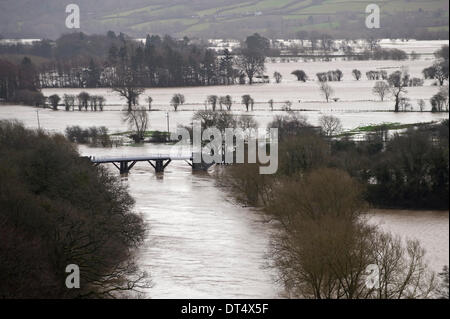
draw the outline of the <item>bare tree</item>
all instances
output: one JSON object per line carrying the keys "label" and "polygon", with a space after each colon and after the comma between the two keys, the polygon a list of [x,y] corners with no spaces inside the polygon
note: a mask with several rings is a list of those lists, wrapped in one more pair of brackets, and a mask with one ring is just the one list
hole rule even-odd
{"label": "bare tree", "polygon": [[272,112],[274,109],[274,103],[273,99],[271,99],[268,101],[270,109]]}
{"label": "bare tree", "polygon": [[419,99],[418,101],[418,105],[420,112],[423,112],[425,108],[426,104],[424,100],[423,99]]}
{"label": "bare tree", "polygon": [[353,77],[354,75],[355,80],[359,81],[361,78],[362,74],[360,70],[356,69],[355,68],[352,72]]}
{"label": "bare tree", "polygon": [[281,73],[277,72],[274,72],[273,78],[274,77],[277,84],[281,83],[282,79],[282,77]]}
{"label": "bare tree", "polygon": [[324,135],[330,137],[340,133],[340,131],[341,133],[343,128],[340,119],[332,115],[324,115],[319,118],[319,124]]}
{"label": "bare tree", "polygon": [[221,97],[221,104],[225,105],[228,111],[230,111],[233,103],[232,97],[229,95],[225,95],[227,96]]}
{"label": "bare tree", "polygon": [[285,101],[284,105],[282,109],[284,110],[282,111],[286,111],[290,112],[292,108],[292,102],[288,100],[289,101]]}
{"label": "bare tree", "polygon": [[253,84],[253,79],[256,75],[264,73],[265,69],[265,57],[263,53],[248,49],[244,49],[241,55],[238,56],[236,60],[236,64],[240,71],[246,74],[249,80],[249,85]]}
{"label": "bare tree", "polygon": [[48,98],[51,105],[53,109],[53,110],[57,110],[58,109],[58,105],[61,99],[59,96],[60,95],[55,94],[50,96],[48,97],[50,98]]}
{"label": "bare tree", "polygon": [[78,108],[80,112],[82,109],[83,108],[87,111],[89,101],[90,97],[89,93],[85,92],[80,92],[78,96],[77,95],[78,104]]}
{"label": "bare tree", "polygon": [[377,81],[374,86],[372,90],[373,94],[378,95],[381,101],[384,101],[384,99],[386,95],[390,90],[390,86],[384,81]]}
{"label": "bare tree", "polygon": [[234,116],[230,112],[226,111],[198,110],[200,111],[195,112],[193,116],[193,120],[200,121],[203,129],[206,129],[211,127],[215,127],[224,133],[227,128],[235,128],[237,122]]}
{"label": "bare tree", "polygon": [[208,103],[211,104],[212,110],[214,111],[216,110],[216,106],[218,101],[218,96],[216,95],[209,95],[207,98]]}
{"label": "bare tree", "polygon": [[320,87],[319,87],[323,96],[324,96],[328,104],[329,100],[334,93],[334,91],[332,87],[326,82],[320,82]]}
{"label": "bare tree", "polygon": [[174,95],[171,100],[171,102],[170,102],[175,111],[177,111],[179,106],[184,104],[185,102],[185,98],[183,94],[174,94]]}
{"label": "bare tree", "polygon": [[147,100],[148,106],[149,111],[151,111],[152,107],[153,98],[150,96],[148,96],[146,100]]}
{"label": "bare tree", "polygon": [[[377,299],[426,298],[431,296],[436,286],[435,274],[427,268],[424,258],[425,252],[416,241],[407,241],[405,246],[400,239],[384,233],[364,220],[361,216],[368,207],[361,198],[362,187],[345,172],[333,169],[319,169],[306,174],[303,178],[286,181],[273,190],[274,197],[266,210],[282,224],[282,231],[275,235],[273,246],[275,265],[280,272],[280,277],[291,297],[327,299]],[[374,266],[378,271],[371,286],[371,278],[367,272]]]}
{"label": "bare tree", "polygon": [[242,104],[245,105],[247,112],[249,111],[249,107],[252,102],[253,99],[252,99],[250,95],[243,95],[242,98]]}
{"label": "bare tree", "polygon": [[104,109],[104,105],[106,101],[106,99],[102,96],[98,96],[98,104],[100,111],[103,111]]}
{"label": "bare tree", "polygon": [[148,116],[147,111],[145,107],[140,107],[132,106],[131,110],[124,111],[123,121],[129,125],[131,129],[133,129],[134,133],[132,137],[136,143],[140,143],[144,140],[145,134],[147,130],[148,124]]}
{"label": "bare tree", "polygon": [[72,110],[73,112],[75,105],[75,101],[76,99],[74,95],[64,94],[63,99],[65,107],[65,110],[68,111]]}
{"label": "bare tree", "polygon": [[132,108],[132,106],[138,105],[138,100],[140,95],[143,94],[144,90],[138,83],[135,76],[134,72],[128,70],[126,71],[118,72],[117,78],[112,88],[113,92],[117,92],[120,96],[126,99],[129,112]]}
{"label": "bare tree", "polygon": [[395,100],[395,106],[394,110],[395,112],[399,112],[399,110],[402,98],[403,98],[403,94],[407,93],[406,87],[408,86],[410,77],[408,73],[404,71],[396,71],[389,76],[388,81],[389,84],[391,89],[391,94],[394,96]]}
{"label": "bare tree", "polygon": [[237,120],[237,127],[238,127],[244,130],[255,129],[259,126],[258,125],[253,116],[245,115],[241,115]]}

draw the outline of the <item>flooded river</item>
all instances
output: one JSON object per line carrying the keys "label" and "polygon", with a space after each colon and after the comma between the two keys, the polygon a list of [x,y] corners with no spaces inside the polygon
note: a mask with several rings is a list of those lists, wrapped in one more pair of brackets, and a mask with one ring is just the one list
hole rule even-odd
{"label": "flooded river", "polygon": [[[128,177],[121,180],[129,186],[131,195],[136,199],[136,210],[142,213],[149,227],[147,240],[141,250],[140,261],[141,267],[151,274],[154,285],[148,292],[148,296],[155,298],[277,298],[282,290],[275,282],[275,273],[273,269],[269,269],[267,256],[272,229],[270,224],[265,223],[261,215],[249,208],[244,208],[232,202],[225,192],[216,186],[214,178],[205,172],[193,173],[191,167],[183,161],[172,161],[163,174],[155,174],[154,169],[147,163],[138,163],[132,170]],[[122,147],[111,149],[80,147],[81,154],[99,156],[110,155],[135,155],[167,153],[157,146],[148,145],[141,147]],[[113,166],[109,167],[117,175],[119,171]]]}
{"label": "flooded river", "polygon": [[[127,178],[122,179],[129,187],[131,195],[136,199],[136,209],[142,213],[149,226],[148,236],[140,254],[140,266],[152,275],[154,287],[148,290],[148,296],[154,298],[275,298],[282,296],[283,290],[276,282],[276,271],[268,267],[270,260],[268,256],[270,244],[270,236],[274,230],[270,223],[266,223],[260,214],[252,209],[243,207],[231,201],[224,190],[216,186],[213,176],[207,173],[193,173],[189,165],[182,161],[173,161],[163,174],[155,174],[154,169],[147,163],[137,163]],[[405,238],[418,239],[427,250],[427,259],[433,270],[440,271],[444,265],[449,265],[449,212],[377,210],[370,213],[370,220],[385,230]],[[117,156],[165,153],[160,146],[146,145],[141,147],[123,147],[107,149],[80,147],[80,152],[85,155],[98,156],[113,155]],[[118,174],[116,167],[110,166],[111,171]]]}
{"label": "flooded river", "polygon": [[[273,228],[254,210],[242,207],[231,201],[223,189],[216,186],[214,178],[206,173],[193,173],[189,165],[180,160],[170,164],[163,175],[156,175],[150,164],[138,163],[123,182],[129,186],[130,192],[136,201],[136,210],[142,213],[149,226],[148,235],[139,255],[139,261],[142,268],[150,273],[154,284],[146,293],[149,298],[278,298],[283,290],[275,281],[276,271],[267,267],[270,261],[268,255],[270,238]],[[153,97],[156,111],[150,112],[150,130],[167,130],[167,112],[170,129],[190,123],[193,111],[204,108],[204,100],[208,94],[231,94],[235,102],[233,109],[237,115],[244,113],[239,96],[250,93],[258,103],[253,114],[260,126],[266,126],[279,111],[271,112],[265,103],[271,98],[280,102],[291,99],[294,108],[309,110],[304,113],[312,124],[316,124],[320,114],[331,112],[341,118],[344,128],[351,129],[364,125],[388,122],[410,123],[436,121],[448,118],[448,114],[378,112],[392,109],[392,101],[378,102],[371,94],[372,82],[363,80],[356,83],[350,73],[352,68],[358,68],[364,71],[383,68],[396,69],[404,62],[414,76],[418,76],[423,68],[432,64],[431,60],[424,59],[417,61],[395,62],[391,61],[363,62],[298,63],[268,64],[268,75],[278,70],[284,75],[283,84],[223,87],[155,89],[146,90],[146,94]],[[407,211],[373,211],[369,218],[383,229],[406,238],[418,238],[427,251],[427,258],[432,268],[437,271],[449,263],[449,212]],[[84,127],[105,125],[112,132],[122,132],[128,129],[121,119],[122,100],[108,89],[95,89],[87,92],[105,96],[109,104],[104,112],[71,112],[44,110],[21,106],[0,106],[0,119],[20,119],[27,127],[38,128],[38,118],[41,128],[51,132],[63,132],[68,125],[79,125]],[[324,103],[316,84],[312,81],[305,84],[298,83],[289,73],[295,69],[305,69],[312,77],[317,72],[329,70],[341,68],[345,75],[343,83],[333,83],[340,102]],[[80,147],[81,154],[93,156],[118,155],[142,155],[159,153],[159,146],[147,145],[140,147],[127,146],[109,149]],[[438,89],[427,83],[424,87],[410,88],[408,93],[414,103],[419,98],[429,99]],[[171,95],[179,92],[185,94],[187,103],[180,112],[171,112],[168,105]],[[44,90],[44,95],[70,93],[75,94],[81,90],[60,90]],[[118,170],[111,165],[110,170],[118,174]]]}

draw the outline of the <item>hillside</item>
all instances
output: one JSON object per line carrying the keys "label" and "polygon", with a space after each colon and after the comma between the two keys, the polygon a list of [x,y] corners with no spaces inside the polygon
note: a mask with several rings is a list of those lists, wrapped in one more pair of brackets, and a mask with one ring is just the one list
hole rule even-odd
{"label": "hillside", "polygon": [[[364,26],[365,8],[370,3],[380,4],[382,28],[378,32],[382,37],[448,38],[448,17],[449,7],[446,0],[270,0],[133,0],[126,1],[112,0],[97,0],[94,5],[90,0],[78,0],[81,10],[81,30],[88,33],[102,33],[109,30],[126,33],[133,36],[143,36],[149,33],[166,34],[177,36],[224,37],[241,38],[256,31],[270,37],[292,37],[301,31],[310,31],[314,30],[335,36],[351,38],[365,36],[368,31]],[[64,22],[66,17],[65,6],[75,1],[69,0],[1,0],[0,5],[0,34],[4,37],[46,37],[55,38],[65,31]]]}

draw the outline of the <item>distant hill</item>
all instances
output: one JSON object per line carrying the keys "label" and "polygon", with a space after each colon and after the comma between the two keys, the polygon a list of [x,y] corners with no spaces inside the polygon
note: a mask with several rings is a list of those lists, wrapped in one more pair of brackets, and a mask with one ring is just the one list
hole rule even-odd
{"label": "distant hill", "polygon": [[78,3],[81,8],[81,30],[88,33],[103,33],[109,30],[126,33],[132,36],[143,36],[147,34],[169,34],[175,36],[194,36],[214,38],[242,38],[250,33],[258,32],[269,37],[292,37],[301,31],[309,32],[313,30],[343,38],[364,37],[369,32],[364,26],[366,6],[371,3],[379,4],[381,8],[381,18],[382,28],[377,32],[382,37],[435,38],[448,38],[449,6],[447,0],[281,0],[103,0],[0,0],[0,34],[4,37],[44,37],[55,38],[69,30],[65,29],[65,6],[70,3]]}

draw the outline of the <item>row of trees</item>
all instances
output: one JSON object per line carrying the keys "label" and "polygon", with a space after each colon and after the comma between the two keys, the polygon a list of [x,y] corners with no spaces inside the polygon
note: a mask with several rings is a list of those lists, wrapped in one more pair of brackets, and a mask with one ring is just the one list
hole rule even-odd
{"label": "row of trees", "polygon": [[63,103],[66,111],[74,111],[76,106],[80,112],[84,109],[86,112],[89,107],[91,111],[103,111],[105,104],[106,100],[103,96],[99,95],[91,95],[86,92],[82,92],[77,95],[68,94],[64,94],[63,99],[57,94],[53,94],[47,98],[49,104],[54,110],[58,110],[58,105],[59,107],[61,100]]}
{"label": "row of trees", "polygon": [[87,144],[91,145],[95,147],[112,147],[112,142],[109,135],[108,130],[105,126],[97,127],[93,126],[85,129],[83,129],[79,126],[68,126],[65,131],[65,135],[68,140],[73,143],[83,144]]}

